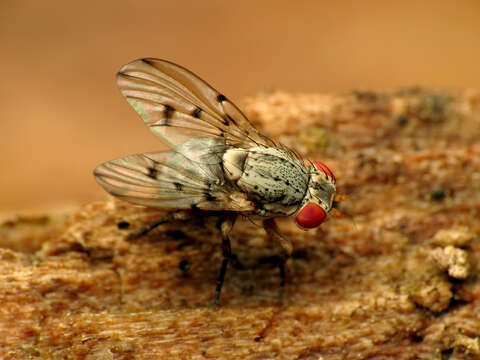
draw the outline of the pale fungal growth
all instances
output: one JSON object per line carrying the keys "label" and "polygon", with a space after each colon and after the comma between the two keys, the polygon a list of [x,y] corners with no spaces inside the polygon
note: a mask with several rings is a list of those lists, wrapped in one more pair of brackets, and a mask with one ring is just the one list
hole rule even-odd
{"label": "pale fungal growth", "polygon": [[440,268],[447,271],[450,277],[458,279],[465,279],[469,276],[470,270],[470,265],[468,261],[468,254],[466,250],[461,249],[461,247],[467,246],[475,237],[474,233],[468,228],[464,226],[457,226],[452,228],[439,230],[434,236],[431,241],[432,245],[437,245],[430,254],[432,258]]}
{"label": "pale fungal growth", "polygon": [[447,246],[449,245],[458,247],[462,247],[467,245],[474,239],[475,235],[470,229],[464,226],[459,226],[448,229],[439,230],[435,235],[432,240],[432,244],[442,246]]}
{"label": "pale fungal growth", "polygon": [[469,275],[470,266],[468,262],[468,255],[465,250],[449,245],[444,248],[438,247],[432,251],[431,255],[438,265],[443,269],[447,270],[450,277],[458,279],[466,279]]}

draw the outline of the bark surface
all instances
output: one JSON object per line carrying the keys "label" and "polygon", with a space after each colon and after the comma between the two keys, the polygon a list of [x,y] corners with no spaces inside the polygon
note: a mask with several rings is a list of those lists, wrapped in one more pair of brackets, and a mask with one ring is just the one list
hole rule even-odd
{"label": "bark surface", "polygon": [[238,220],[231,235],[234,256],[227,273],[219,307],[210,306],[221,261],[220,236],[213,217],[201,216],[192,221],[165,224],[141,239],[127,241],[128,233],[166,214],[158,210],[141,208],[114,200],[89,204],[68,216],[18,217],[3,223],[0,228],[0,354],[2,358],[177,359],[381,359],[385,358],[412,359],[476,358],[480,356],[480,281],[478,277],[480,248],[480,92],[468,91],[457,94],[412,89],[387,93],[357,92],[341,95],[295,95],[278,92],[245,99],[243,107],[251,120],[267,134],[298,150],[305,158],[326,162],[337,178],[338,193],[350,197],[338,207],[346,216],[342,219],[331,219],[318,229],[306,232],[297,228],[292,218],[279,221],[280,230],[294,242],[294,253],[287,265],[287,282],[282,300],[278,299],[280,278],[274,259],[280,250],[268,242],[262,227],[246,219]]}

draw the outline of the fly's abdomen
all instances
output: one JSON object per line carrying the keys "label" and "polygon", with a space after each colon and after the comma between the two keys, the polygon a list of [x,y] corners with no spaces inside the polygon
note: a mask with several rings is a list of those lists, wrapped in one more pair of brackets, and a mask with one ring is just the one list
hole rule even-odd
{"label": "fly's abdomen", "polygon": [[308,183],[308,175],[307,170],[302,162],[283,149],[259,146],[248,149],[233,149],[227,150],[223,158],[224,168],[228,179],[236,182],[237,186],[243,191],[253,197],[257,198],[260,203],[277,203],[282,206],[298,206],[302,201],[306,191]]}

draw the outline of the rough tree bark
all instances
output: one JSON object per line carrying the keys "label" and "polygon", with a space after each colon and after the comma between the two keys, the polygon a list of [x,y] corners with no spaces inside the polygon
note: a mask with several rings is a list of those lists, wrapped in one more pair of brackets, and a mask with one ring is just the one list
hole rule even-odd
{"label": "rough tree bark", "polygon": [[341,95],[294,95],[278,92],[245,99],[244,111],[263,131],[310,158],[327,163],[337,176],[339,193],[348,194],[349,200],[339,205],[346,218],[332,219],[316,230],[305,232],[295,227],[291,218],[278,222],[283,233],[293,239],[294,253],[287,265],[287,283],[282,301],[278,299],[280,277],[272,260],[279,250],[269,244],[261,226],[246,219],[238,221],[232,233],[233,261],[228,269],[219,308],[210,307],[221,259],[220,237],[213,218],[199,216],[194,221],[164,225],[139,240],[127,241],[128,232],[164,215],[158,210],[139,208],[112,199],[87,205],[69,216],[18,217],[4,223],[0,229],[0,348],[1,358],[72,358],[111,359],[151,358],[205,359],[356,359],[365,358],[432,359],[480,357],[480,282],[478,277],[480,248],[480,92],[469,91],[454,95],[443,92],[412,89],[387,93],[357,92]]}

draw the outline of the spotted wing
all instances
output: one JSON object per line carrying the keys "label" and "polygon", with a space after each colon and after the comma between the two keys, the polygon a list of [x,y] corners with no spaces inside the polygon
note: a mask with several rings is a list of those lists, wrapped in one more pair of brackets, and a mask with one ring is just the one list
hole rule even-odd
{"label": "spotted wing", "polygon": [[221,166],[221,158],[218,152],[204,151],[206,149],[211,149],[215,140],[211,138],[191,139],[176,150],[171,152],[157,152],[133,155],[107,162],[97,167],[94,171],[94,175],[98,183],[109,193],[123,200],[140,205],[169,209],[190,209],[194,207],[206,210],[220,210],[253,211],[253,205],[227,181],[225,180]]}
{"label": "spotted wing", "polygon": [[228,145],[241,146],[260,144],[272,146],[273,142],[258,132],[241,111],[223,95],[187,69],[168,61],[149,58],[134,61],[122,67],[117,76],[117,83],[122,93],[130,104],[149,127],[151,131],[173,149],[190,138],[207,136],[222,138]]}

